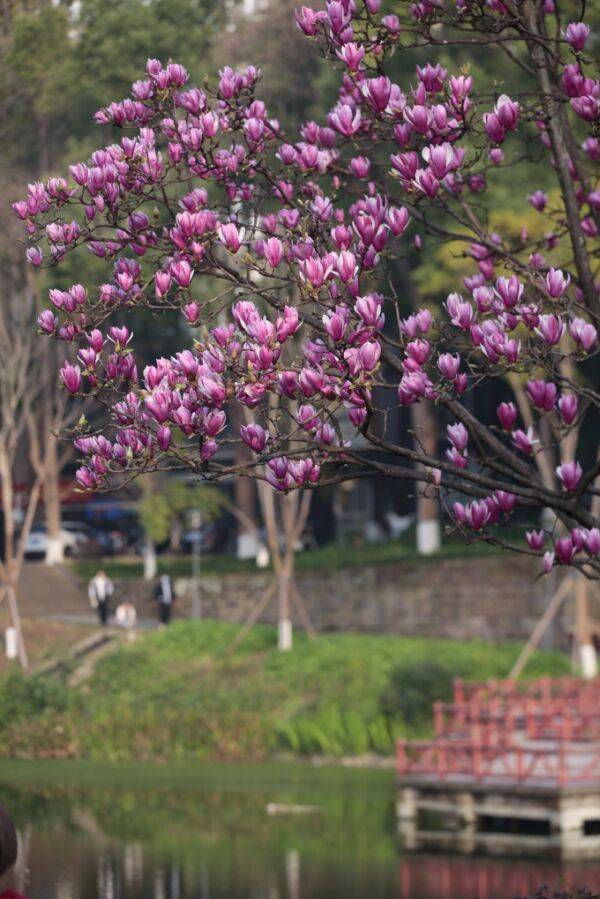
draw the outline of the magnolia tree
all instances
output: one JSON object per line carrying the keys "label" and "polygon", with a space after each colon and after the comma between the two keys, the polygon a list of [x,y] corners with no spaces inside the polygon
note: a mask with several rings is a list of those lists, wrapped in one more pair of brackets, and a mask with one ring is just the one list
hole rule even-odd
{"label": "magnolia tree", "polygon": [[[279,492],[372,475],[412,480],[447,507],[461,532],[540,556],[544,570],[574,564],[591,576],[600,575],[600,531],[592,500],[599,495],[600,461],[579,456],[576,434],[597,428],[600,397],[593,360],[597,351],[598,291],[594,281],[600,194],[591,169],[600,159],[600,83],[592,78],[586,50],[590,28],[578,18],[579,4],[564,19],[555,0],[398,0],[387,15],[378,0],[330,0],[322,11],[304,7],[296,12],[296,23],[341,73],[339,95],[325,122],[305,121],[297,135],[285,134],[255,93],[260,71],[252,67],[238,73],[225,66],[213,88],[190,86],[183,66],[149,59],[144,78],[133,85],[131,97],[97,112],[97,122],[127,131],[64,177],[30,185],[27,198],[13,207],[26,226],[33,266],[57,266],[84,248],[105,264],[104,283],[50,290],[50,307],[39,316],[40,331],[74,346],[60,377],[68,393],[96,396],[99,412],[74,441],[84,461],[76,476],[83,490],[95,490],[152,470],[180,468],[206,479],[244,475],[265,480]],[[462,283],[449,283],[443,308],[434,314],[424,307],[403,318],[398,298],[403,286],[389,274],[414,249],[430,250],[437,242],[459,244],[472,269]],[[556,186],[546,194],[534,184],[524,201],[546,218],[544,238],[489,230],[482,210],[503,168],[525,164],[526,140],[535,136],[539,172]],[[180,311],[191,327],[190,348],[138,370],[127,310]],[[391,437],[385,425],[392,394],[398,407],[426,402],[446,411],[448,443],[439,456]],[[448,72],[435,57],[451,45],[501,54],[524,91],[507,97],[462,71]],[[519,386],[519,402],[504,401],[485,418],[474,415],[474,394],[491,395],[490,381],[512,382]],[[516,511],[549,510],[543,527],[515,539],[501,536]],[[394,56],[418,50],[420,61],[409,84],[393,81]],[[550,478],[542,476],[540,457],[555,459]],[[241,440],[251,452],[236,455],[234,444]]]}

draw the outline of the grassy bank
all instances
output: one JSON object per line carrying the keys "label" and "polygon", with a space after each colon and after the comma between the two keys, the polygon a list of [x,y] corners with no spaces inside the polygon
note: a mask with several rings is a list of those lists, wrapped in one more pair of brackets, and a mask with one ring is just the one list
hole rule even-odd
{"label": "grassy bank", "polygon": [[[76,644],[94,632],[95,628],[91,626],[67,623],[28,617],[23,617],[22,622],[24,641],[27,649],[30,666],[36,668],[64,655]],[[0,634],[4,633],[4,629],[12,625],[8,609],[0,606]],[[4,653],[0,651],[0,676],[14,667],[14,663],[6,658]]]}
{"label": "grassy bank", "polygon": [[51,785],[56,790],[75,791],[109,787],[118,790],[125,789],[135,791],[188,789],[201,791],[209,789],[221,792],[273,794],[285,793],[286,801],[291,796],[297,803],[308,796],[311,801],[330,793],[367,793],[388,798],[394,783],[394,773],[391,769],[332,766],[315,766],[302,761],[286,762],[239,762],[231,764],[190,760],[160,764],[149,762],[121,762],[117,764],[105,761],[58,759],[24,760],[0,759],[0,783],[3,788],[47,788]]}
{"label": "grassy bank", "polygon": [[[391,754],[397,734],[421,735],[429,731],[431,700],[449,696],[453,675],[476,679],[506,675],[519,650],[512,645],[350,634],[324,635],[312,642],[299,635],[292,653],[278,654],[273,629],[257,626],[235,653],[227,652],[239,628],[225,622],[177,622],[166,631],[140,636],[135,644],[120,647],[99,662],[91,679],[72,691],[56,678],[23,678],[17,673],[0,680],[0,755],[6,757],[70,757],[107,760],[262,759],[278,754],[343,756],[369,753]],[[537,653],[528,670],[529,675],[565,673],[568,665],[566,658],[556,653]]]}

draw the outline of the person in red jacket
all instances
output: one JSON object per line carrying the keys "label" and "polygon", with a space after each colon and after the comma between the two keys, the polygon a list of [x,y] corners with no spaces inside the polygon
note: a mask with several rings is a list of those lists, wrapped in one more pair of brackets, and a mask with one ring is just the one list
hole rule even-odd
{"label": "person in red jacket", "polygon": [[[17,858],[17,837],[14,825],[5,807],[0,803],[0,891],[2,888],[2,881],[4,874],[13,867]],[[0,899],[27,899],[11,889],[7,889],[0,893]]]}

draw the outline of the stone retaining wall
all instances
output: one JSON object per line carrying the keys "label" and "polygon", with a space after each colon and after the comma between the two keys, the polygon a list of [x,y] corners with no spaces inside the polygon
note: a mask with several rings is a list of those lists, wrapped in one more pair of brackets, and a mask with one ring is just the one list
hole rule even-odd
{"label": "stone retaining wall", "polygon": [[[528,636],[555,588],[551,580],[537,577],[540,566],[528,558],[501,554],[478,558],[462,559],[409,560],[375,566],[348,567],[335,571],[299,571],[297,583],[314,626],[319,632],[350,631],[443,637],[463,639],[522,640]],[[267,572],[202,577],[201,588],[203,616],[238,622],[245,620],[273,577]],[[567,645],[571,614],[567,610],[546,639],[546,645]],[[181,579],[176,582],[179,615],[190,614],[191,581]],[[272,601],[260,620],[267,623],[276,622],[276,602]],[[138,583],[135,591],[141,600],[147,588]]]}

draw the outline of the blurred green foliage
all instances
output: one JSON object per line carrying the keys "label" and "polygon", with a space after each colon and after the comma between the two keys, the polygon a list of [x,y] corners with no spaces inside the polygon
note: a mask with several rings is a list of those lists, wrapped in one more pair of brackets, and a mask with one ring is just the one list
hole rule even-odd
{"label": "blurred green foliage", "polygon": [[179,480],[169,481],[160,491],[145,494],[138,506],[139,519],[145,533],[154,543],[162,543],[168,540],[174,523],[179,520],[183,525],[186,514],[195,509],[200,510],[203,522],[214,521],[223,509],[223,496],[217,488],[200,484],[192,484]]}

